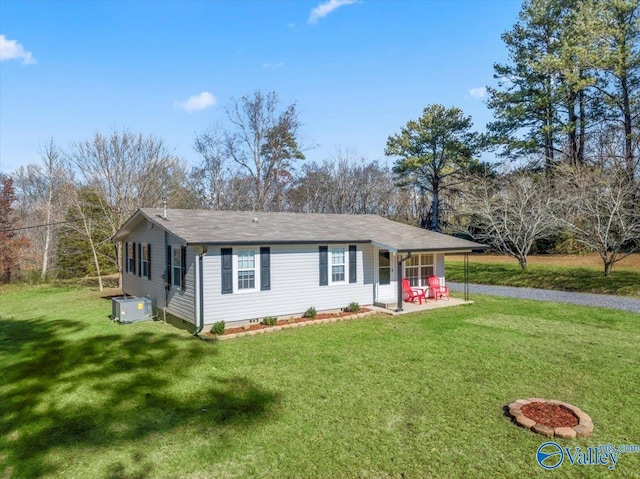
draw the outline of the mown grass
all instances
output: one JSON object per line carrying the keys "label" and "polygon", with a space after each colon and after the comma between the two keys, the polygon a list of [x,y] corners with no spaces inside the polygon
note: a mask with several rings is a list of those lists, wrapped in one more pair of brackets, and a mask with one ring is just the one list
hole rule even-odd
{"label": "mown grass", "polygon": [[[613,310],[476,296],[476,304],[396,317],[381,317],[303,328],[224,342],[202,341],[159,321],[118,326],[107,319],[111,304],[92,291],[41,286],[2,289],[0,304],[0,477],[92,477],[97,478],[324,477],[547,477],[535,460],[535,452],[545,439],[512,425],[503,414],[503,406],[515,399],[534,396],[562,399],[577,405],[592,416],[596,425],[592,438],[559,441],[562,445],[587,447],[606,443],[633,444],[640,443],[640,325],[637,315]],[[622,456],[613,474],[604,467],[562,465],[552,473],[557,477],[640,477],[640,453]]]}
{"label": "mown grass", "polygon": [[[640,268],[635,266],[636,259],[634,254],[633,263],[629,261],[630,266],[616,266],[608,278],[603,275],[602,270],[592,258],[582,261],[580,256],[576,256],[572,263],[563,255],[555,264],[552,256],[541,257],[541,261],[536,261],[537,257],[531,256],[527,271],[523,271],[514,259],[508,262],[502,257],[469,255],[469,282],[477,284],[498,285],[547,289],[640,297]],[[446,256],[447,279],[451,281],[462,282],[464,278],[463,260],[461,256]]]}

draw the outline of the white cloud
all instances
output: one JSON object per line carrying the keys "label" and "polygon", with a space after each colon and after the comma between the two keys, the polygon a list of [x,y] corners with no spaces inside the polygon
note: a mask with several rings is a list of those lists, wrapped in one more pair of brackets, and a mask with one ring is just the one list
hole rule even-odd
{"label": "white cloud", "polygon": [[37,62],[30,51],[26,51],[21,44],[14,40],[8,40],[4,35],[0,35],[0,61],[15,59],[22,59],[24,64],[33,64]]}
{"label": "white cloud", "polygon": [[210,93],[205,91],[197,95],[192,96],[183,102],[175,101],[174,104],[175,108],[183,109],[188,112],[196,111],[205,109],[213,106],[217,103],[217,99]]}
{"label": "white cloud", "polygon": [[285,65],[284,64],[283,62],[278,62],[276,63],[266,63],[262,64],[262,68],[268,69],[275,68],[279,68]]}
{"label": "white cloud", "polygon": [[476,98],[483,98],[486,94],[486,87],[475,87],[477,88],[472,88],[469,92],[470,96]]}
{"label": "white cloud", "polygon": [[329,0],[321,4],[311,11],[308,21],[308,23],[317,23],[319,19],[323,18],[341,6],[346,5],[352,4],[356,2],[356,0]]}

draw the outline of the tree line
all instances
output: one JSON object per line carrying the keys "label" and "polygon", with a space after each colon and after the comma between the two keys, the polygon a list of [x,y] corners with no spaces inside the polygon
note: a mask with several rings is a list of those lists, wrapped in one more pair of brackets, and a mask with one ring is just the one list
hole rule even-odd
{"label": "tree line", "polygon": [[[494,65],[495,86],[487,88],[487,105],[495,117],[482,134],[473,129],[472,119],[459,108],[427,104],[421,116],[390,133],[384,153],[394,164],[363,158],[356,151],[341,147],[320,163],[304,160],[309,148],[300,138],[301,120],[296,103],[282,104],[276,92],[256,92],[228,101],[225,124],[217,124],[196,135],[193,146],[201,161],[190,169],[161,138],[127,130],[100,133],[62,149],[52,139],[41,148],[41,163],[26,165],[0,179],[0,282],[23,276],[74,278],[120,273],[121,264],[110,238],[138,207],[158,207],[166,200],[171,208],[362,214],[376,214],[432,230],[451,233],[490,244],[493,249],[514,257],[525,270],[531,251],[595,251],[601,256],[606,276],[616,261],[640,248],[640,6],[634,0],[525,0],[516,24],[502,36],[509,55],[507,63]],[[499,161],[481,162],[482,152],[492,152]]]}

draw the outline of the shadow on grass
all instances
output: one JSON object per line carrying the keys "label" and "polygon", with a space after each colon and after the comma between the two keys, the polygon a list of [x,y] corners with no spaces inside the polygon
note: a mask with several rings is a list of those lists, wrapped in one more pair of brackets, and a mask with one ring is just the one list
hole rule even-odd
{"label": "shadow on grass", "polygon": [[[182,372],[198,367],[203,355],[215,354],[215,346],[207,345],[196,339],[154,332],[111,334],[92,337],[81,337],[86,325],[79,321],[65,320],[50,321],[41,317],[27,320],[14,320],[0,317],[0,405],[0,446],[11,477],[36,477],[60,472],[61,463],[54,462],[46,455],[53,451],[64,457],[64,451],[85,447],[128,445],[143,441],[151,435],[186,428],[197,433],[221,430],[228,426],[267,420],[278,401],[277,394],[266,391],[243,377],[213,378],[203,387],[200,382],[184,379]],[[138,472],[126,472],[126,466],[120,463],[112,464],[107,471],[107,477],[146,477],[152,474],[153,464],[145,464],[141,457],[130,461]]]}

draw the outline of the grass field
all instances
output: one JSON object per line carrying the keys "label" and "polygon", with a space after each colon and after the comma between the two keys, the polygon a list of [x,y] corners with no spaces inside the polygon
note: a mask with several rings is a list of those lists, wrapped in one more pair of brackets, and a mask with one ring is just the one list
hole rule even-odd
{"label": "grass field", "polygon": [[640,443],[640,322],[637,314],[543,302],[476,297],[474,304],[391,318],[386,316],[304,328],[223,342],[203,341],[158,321],[119,326],[109,321],[110,303],[91,290],[37,286],[0,289],[0,477],[185,478],[249,477],[300,478],[549,477],[640,477],[640,454],[622,455],[613,473],[604,467],[564,464],[551,474],[536,464],[535,451],[546,439],[511,424],[501,408],[512,400],[534,396],[561,399],[577,405],[593,417],[596,430],[591,438],[557,441],[565,447]]}
{"label": "grass field", "polygon": [[[598,255],[548,255],[528,256],[528,271],[522,271],[515,259],[503,255],[483,254],[469,256],[469,282],[479,284],[530,287],[568,291],[623,295],[627,296],[640,297],[640,254],[633,254],[616,264],[610,276],[604,278],[602,264]],[[463,255],[446,255],[447,280],[462,282],[464,278]]]}

